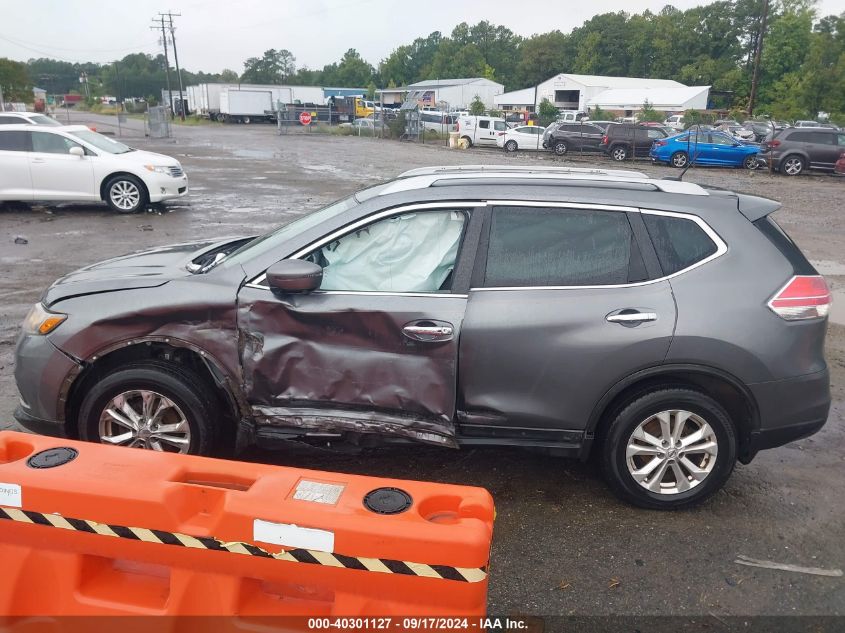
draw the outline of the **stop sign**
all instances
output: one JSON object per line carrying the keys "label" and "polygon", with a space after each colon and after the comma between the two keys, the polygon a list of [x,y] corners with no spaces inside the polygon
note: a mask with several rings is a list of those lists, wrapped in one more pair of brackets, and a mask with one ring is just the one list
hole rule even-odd
{"label": "stop sign", "polygon": [[302,111],[299,116],[299,120],[302,125],[308,125],[311,123],[312,117],[310,113],[305,111]]}

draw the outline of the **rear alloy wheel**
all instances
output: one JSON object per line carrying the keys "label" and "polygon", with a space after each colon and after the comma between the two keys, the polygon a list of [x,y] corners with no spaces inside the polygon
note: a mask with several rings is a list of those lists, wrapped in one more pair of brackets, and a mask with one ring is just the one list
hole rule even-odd
{"label": "rear alloy wheel", "polygon": [[517,142],[513,140],[510,140],[505,143],[504,147],[506,151],[511,152],[515,152],[518,150],[518,146]]}
{"label": "rear alloy wheel", "polygon": [[124,366],[108,374],[89,389],[82,402],[79,414],[79,429],[81,438],[92,442],[165,452],[205,455],[210,454],[214,441],[219,407],[213,394],[194,374],[179,365],[155,361],[144,361]]}
{"label": "rear alloy wheel", "polygon": [[615,146],[611,151],[611,158],[616,161],[619,162],[626,160],[628,156],[628,152],[626,146]]}
{"label": "rear alloy wheel", "polygon": [[651,392],[626,405],[611,423],[602,448],[602,466],[607,481],[616,494],[632,504],[649,509],[679,509],[698,504],[722,487],[732,471],[736,459],[737,441],[733,424],[724,409],[713,399],[699,392],[682,388],[663,388]]}
{"label": "rear alloy wheel", "polygon": [[106,201],[111,208],[119,213],[130,214],[139,211],[147,202],[147,194],[146,189],[139,179],[128,175],[116,176],[107,182],[105,189],[106,193]]}
{"label": "rear alloy wheel", "polygon": [[743,167],[749,170],[753,170],[757,169],[759,162],[756,154],[750,154],[744,159],[743,163]]}
{"label": "rear alloy wheel", "polygon": [[683,168],[687,166],[689,158],[685,152],[675,152],[670,158],[670,163],[673,167],[678,168]]}
{"label": "rear alloy wheel", "polygon": [[562,141],[555,141],[553,147],[554,153],[559,156],[563,156],[567,153],[568,149],[566,142]]}
{"label": "rear alloy wheel", "polygon": [[251,120],[249,116],[246,116],[242,117],[242,122],[245,124],[250,124],[251,122]]}
{"label": "rear alloy wheel", "polygon": [[790,155],[783,160],[781,166],[781,171],[787,175],[792,176],[800,175],[804,170],[805,165],[802,157],[797,155]]}

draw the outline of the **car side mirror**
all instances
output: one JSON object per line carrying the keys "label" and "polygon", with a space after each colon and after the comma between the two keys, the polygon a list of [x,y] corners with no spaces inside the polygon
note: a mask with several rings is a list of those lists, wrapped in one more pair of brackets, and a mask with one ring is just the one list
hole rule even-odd
{"label": "car side mirror", "polygon": [[76,146],[69,148],[69,154],[76,156],[80,158],[83,158],[85,154],[84,150],[80,147]]}
{"label": "car side mirror", "polygon": [[308,292],[318,289],[322,283],[323,270],[321,266],[307,260],[289,259],[277,262],[267,269],[266,276],[268,284],[272,290],[284,293],[301,293]]}

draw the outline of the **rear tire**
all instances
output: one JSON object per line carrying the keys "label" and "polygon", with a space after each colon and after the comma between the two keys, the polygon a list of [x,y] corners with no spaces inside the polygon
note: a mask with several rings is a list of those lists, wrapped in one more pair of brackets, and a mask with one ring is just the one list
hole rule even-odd
{"label": "rear tire", "polygon": [[89,389],[82,401],[78,418],[78,426],[81,439],[92,442],[200,455],[211,455],[219,425],[217,412],[221,409],[212,391],[190,371],[176,364],[150,360],[126,365],[106,375]]}
{"label": "rear tire", "polygon": [[674,167],[679,169],[683,168],[687,166],[689,160],[687,154],[684,152],[679,151],[674,153],[670,158],[670,165]]}
{"label": "rear tire", "polygon": [[781,162],[780,171],[786,175],[791,176],[799,176],[805,169],[805,161],[801,156],[794,154],[785,157]]}
{"label": "rear tire", "polygon": [[505,143],[504,148],[506,151],[512,153],[517,151],[518,149],[518,145],[515,140],[510,140]]}
{"label": "rear tire", "polygon": [[617,145],[611,149],[610,153],[611,157],[614,161],[620,162],[625,161],[628,157],[628,152],[627,148],[623,145]]}
{"label": "rear tire", "polygon": [[743,164],[743,168],[750,170],[756,170],[758,166],[758,160],[756,154],[750,154],[744,159]]}
{"label": "rear tire", "polygon": [[615,494],[629,503],[646,509],[669,510],[687,508],[701,503],[722,487],[729,477],[735,465],[737,448],[736,432],[728,414],[716,401],[701,392],[679,387],[659,387],[638,397],[623,407],[611,422],[601,447],[601,464],[604,477]]}
{"label": "rear tire", "polygon": [[128,174],[115,176],[109,179],[105,186],[105,200],[112,210],[124,214],[132,214],[137,212],[147,204],[149,197],[145,185],[137,178]]}

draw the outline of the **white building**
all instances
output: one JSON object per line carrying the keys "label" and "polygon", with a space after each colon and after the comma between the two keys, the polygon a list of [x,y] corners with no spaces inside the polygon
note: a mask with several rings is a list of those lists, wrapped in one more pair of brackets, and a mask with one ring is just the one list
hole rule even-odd
{"label": "white building", "polygon": [[504,85],[484,78],[475,78],[426,80],[411,84],[404,88],[407,101],[416,101],[421,108],[428,107],[448,108],[454,110],[468,108],[477,95],[484,104],[487,109],[494,108],[494,98],[504,92]]}
{"label": "white building", "polygon": [[535,111],[537,103],[536,98],[537,87],[532,87],[504,93],[494,97],[495,108],[500,110],[509,111],[515,110],[520,111],[527,111],[531,112]]}
{"label": "white building", "polygon": [[554,76],[536,86],[535,105],[539,106],[543,99],[547,99],[554,105],[560,109],[577,110],[586,110],[590,101],[596,98],[599,94],[612,89],[647,89],[670,88],[686,88],[683,84],[670,80],[639,78],[584,75],[563,73]]}
{"label": "white building", "polygon": [[641,109],[646,101],[656,110],[668,112],[682,112],[689,109],[703,110],[707,109],[710,86],[695,86],[691,87],[643,88],[626,88],[605,90],[596,96],[588,100],[586,106],[591,109],[596,107],[626,116],[630,116]]}

